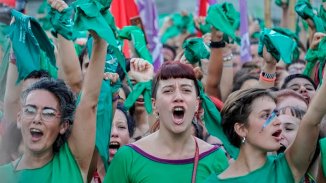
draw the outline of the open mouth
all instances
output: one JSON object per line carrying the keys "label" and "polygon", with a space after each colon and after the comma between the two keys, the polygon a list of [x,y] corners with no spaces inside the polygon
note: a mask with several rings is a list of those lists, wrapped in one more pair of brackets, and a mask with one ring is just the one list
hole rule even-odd
{"label": "open mouth", "polygon": [[282,130],[280,129],[278,130],[271,135],[278,141],[280,141],[282,139],[281,136]]}
{"label": "open mouth", "polygon": [[40,140],[43,135],[43,132],[40,130],[35,128],[31,128],[30,131],[32,137],[32,141],[36,141]]}
{"label": "open mouth", "polygon": [[174,122],[178,124],[181,124],[183,120],[185,112],[185,108],[184,107],[176,106],[178,107],[174,107],[173,110],[173,114]]}
{"label": "open mouth", "polygon": [[111,149],[119,149],[120,147],[120,143],[115,141],[111,141],[113,142],[110,142],[109,147]]}

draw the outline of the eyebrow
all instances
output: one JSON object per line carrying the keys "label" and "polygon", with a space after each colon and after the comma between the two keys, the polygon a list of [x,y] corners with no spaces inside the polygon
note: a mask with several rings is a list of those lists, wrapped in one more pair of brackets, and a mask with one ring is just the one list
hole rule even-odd
{"label": "eyebrow", "polygon": [[[54,108],[46,106],[41,110],[49,109],[53,110],[57,112],[58,112],[58,110]],[[27,104],[26,106],[25,104],[25,107],[29,106],[35,108],[39,108],[35,105],[31,104]]]}

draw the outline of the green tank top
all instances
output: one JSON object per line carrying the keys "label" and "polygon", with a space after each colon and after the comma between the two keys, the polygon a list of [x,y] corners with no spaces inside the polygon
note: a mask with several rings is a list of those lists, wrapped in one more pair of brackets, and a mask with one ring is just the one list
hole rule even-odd
{"label": "green tank top", "polygon": [[0,182],[9,183],[82,183],[83,179],[78,165],[73,156],[67,143],[66,142],[54,156],[52,160],[42,167],[33,169],[28,169],[20,170],[16,171],[12,163],[7,164],[0,167]]}
{"label": "green tank top", "polygon": [[[120,148],[111,163],[104,181],[106,183],[176,183],[191,182],[192,176],[194,158],[178,160],[161,159],[148,154],[136,146],[131,144]],[[210,174],[215,173],[215,174],[220,173],[228,167],[228,161],[224,152],[215,145],[213,148],[200,154],[197,170],[196,179],[196,183],[202,183]]]}
{"label": "green tank top", "polygon": [[238,177],[235,177],[223,179],[218,178],[218,175],[214,174],[208,177],[205,183],[249,183],[253,182],[266,183],[294,183],[295,181],[291,170],[289,166],[285,157],[284,153],[280,153],[282,154],[268,156],[266,162],[263,166],[256,170],[251,172],[246,175]]}

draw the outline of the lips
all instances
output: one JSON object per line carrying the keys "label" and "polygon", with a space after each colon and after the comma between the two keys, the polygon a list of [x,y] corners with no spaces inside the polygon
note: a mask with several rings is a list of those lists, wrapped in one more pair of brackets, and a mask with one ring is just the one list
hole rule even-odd
{"label": "lips", "polygon": [[35,142],[40,141],[43,136],[43,131],[39,129],[35,128],[31,128],[30,131],[32,137],[32,141]]}
{"label": "lips", "polygon": [[282,137],[281,136],[282,130],[280,129],[276,131],[271,135],[278,141],[281,141]]}
{"label": "lips", "polygon": [[185,112],[185,108],[182,106],[175,106],[175,108],[174,106],[172,110],[173,116],[173,122],[178,125],[182,124],[184,120]]}
{"label": "lips", "polygon": [[116,153],[117,151],[120,147],[120,143],[116,141],[111,141],[109,145],[109,153],[112,158]]}

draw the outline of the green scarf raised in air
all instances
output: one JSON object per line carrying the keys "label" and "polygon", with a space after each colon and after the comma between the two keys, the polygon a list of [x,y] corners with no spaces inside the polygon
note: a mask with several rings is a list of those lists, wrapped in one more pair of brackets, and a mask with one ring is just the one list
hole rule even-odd
{"label": "green scarf raised in air", "polygon": [[203,59],[209,59],[210,55],[210,51],[208,47],[204,42],[202,38],[192,38],[186,40],[183,45],[184,53],[185,56],[188,61],[192,64],[200,63],[199,64],[201,67],[201,63],[200,60]]}
{"label": "green scarf raised in air", "polygon": [[143,95],[145,106],[145,108],[148,114],[151,114],[152,112],[152,105],[151,96],[152,90],[151,92],[152,86],[152,80],[145,82],[138,82],[133,88],[131,92],[128,96],[124,103],[124,106],[128,109],[132,106],[133,106],[137,99],[138,99],[140,95]]}
{"label": "green scarf raised in air", "polygon": [[[46,34],[36,20],[32,17],[27,16],[15,10],[11,11],[13,17],[15,17],[15,21],[9,28],[7,32],[11,40],[14,53],[16,57],[16,63],[18,71],[18,76],[17,83],[26,77],[32,71],[41,69],[41,62],[49,62],[42,65],[51,64],[56,70],[56,62],[54,52],[54,47],[48,38]],[[47,57],[43,58],[41,53],[43,51]]]}
{"label": "green scarf raised in air", "polygon": [[231,37],[236,43],[240,44],[240,37],[236,36],[235,31],[239,28],[240,24],[240,14],[239,12],[235,10],[234,6],[230,3],[223,3],[221,4],[216,4],[209,7],[208,14],[206,18],[206,22],[207,22],[213,26],[213,27],[227,35]]}
{"label": "green scarf raised in air", "polygon": [[76,39],[76,34],[74,31],[74,24],[71,18],[73,13],[73,8],[71,7],[69,7],[60,12],[52,8],[51,9],[49,13],[50,17],[51,17],[50,20],[54,30],[51,31],[56,38],[58,33],[68,40],[72,40]]}
{"label": "green scarf raised in air", "polygon": [[325,32],[325,27],[324,29],[323,21],[319,16],[315,14],[311,5],[308,0],[298,0],[295,6],[295,10],[299,16],[305,19],[309,18],[314,22],[316,29],[317,32]]}
{"label": "green scarf raised in air", "polygon": [[[320,42],[318,48],[315,50],[313,50],[309,49],[305,57],[305,60],[307,60],[307,63],[303,74],[304,74],[310,77],[313,69],[318,61],[322,64],[323,66],[326,60],[326,38],[324,37]],[[318,77],[320,80],[320,84],[322,83],[323,73],[323,67],[319,67],[318,76]]]}
{"label": "green scarf raised in air", "polygon": [[284,3],[288,6],[289,4],[289,0],[286,0],[286,2],[281,1],[283,0],[275,0],[275,3],[276,5],[281,7],[283,4]]}
{"label": "green scarf raised in air", "polygon": [[127,39],[133,42],[135,50],[136,50],[137,54],[140,57],[152,63],[152,56],[147,48],[145,38],[145,36],[143,32],[139,27],[135,26],[125,26],[119,31],[118,32],[119,38],[123,39]]}
{"label": "green scarf raised in air", "polygon": [[258,50],[258,54],[262,57],[263,57],[263,49],[265,45],[267,50],[277,61],[278,62],[282,57],[282,59],[286,64],[290,64],[292,61],[292,54],[294,50],[297,45],[296,42],[289,37],[281,34],[275,31],[266,28],[261,32]]}
{"label": "green scarf raised in air", "polygon": [[238,157],[239,149],[231,144],[228,139],[224,133],[221,125],[222,119],[220,113],[213,102],[209,98],[204,91],[201,81],[197,81],[198,85],[200,88],[199,92],[199,96],[202,102],[202,106],[204,110],[204,120],[205,126],[210,134],[216,137],[221,140],[226,150],[230,155],[231,157],[235,159]]}
{"label": "green scarf raised in air", "polygon": [[168,28],[167,29],[164,33],[161,38],[162,43],[166,43],[168,39],[175,37],[187,31],[190,33],[194,33],[195,29],[194,28],[194,23],[192,14],[186,15],[182,15],[178,13],[173,15],[172,14],[171,20],[172,18],[173,25]]}
{"label": "green scarf raised in air", "polygon": [[0,66],[0,101],[4,101],[4,97],[5,93],[7,77],[7,72],[9,64],[10,46],[10,41],[5,35],[4,30],[9,26],[0,22],[0,44],[1,48],[2,56],[0,63],[1,63]]}

